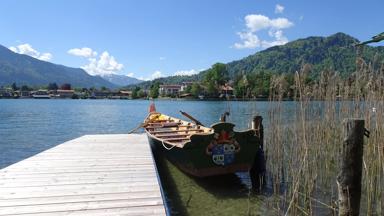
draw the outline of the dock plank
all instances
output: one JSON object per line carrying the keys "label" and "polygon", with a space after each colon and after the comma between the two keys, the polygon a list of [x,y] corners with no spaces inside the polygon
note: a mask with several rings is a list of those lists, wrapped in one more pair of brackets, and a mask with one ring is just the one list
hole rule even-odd
{"label": "dock plank", "polygon": [[88,135],[69,141],[0,170],[0,215],[166,215],[156,171],[149,145],[146,136],[142,134],[133,134],[129,135],[118,134],[114,135]]}

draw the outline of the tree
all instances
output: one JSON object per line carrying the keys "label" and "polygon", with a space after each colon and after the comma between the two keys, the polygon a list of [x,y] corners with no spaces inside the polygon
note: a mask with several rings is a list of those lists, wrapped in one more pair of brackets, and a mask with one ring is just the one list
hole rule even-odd
{"label": "tree", "polygon": [[215,82],[216,85],[219,86],[223,85],[227,83],[229,79],[229,75],[227,70],[227,66],[225,64],[221,63],[217,63],[212,66],[211,70],[213,74],[213,78]]}
{"label": "tree", "polygon": [[55,83],[49,83],[48,86],[48,90],[57,90],[58,89],[58,85],[54,82]]}
{"label": "tree", "polygon": [[252,86],[252,92],[257,98],[257,96],[261,96],[265,97],[269,95],[270,89],[270,85],[272,74],[271,72],[267,72],[261,71],[262,72],[252,74],[252,80],[254,80],[254,82]]}
{"label": "tree", "polygon": [[141,88],[138,92],[138,96],[139,98],[143,98],[146,97],[146,94]]}
{"label": "tree", "polygon": [[20,90],[23,91],[31,91],[31,88],[26,85],[23,85]]}
{"label": "tree", "polygon": [[214,96],[218,94],[219,87],[227,83],[229,79],[229,77],[226,64],[220,63],[216,63],[208,70],[204,77],[204,82],[207,87],[208,94],[212,96]]}
{"label": "tree", "polygon": [[67,83],[63,83],[65,84],[62,84],[60,89],[63,90],[71,90],[71,84]]}
{"label": "tree", "polygon": [[191,93],[192,87],[191,85],[188,85],[185,90],[185,93]]}
{"label": "tree", "polygon": [[139,94],[138,94],[140,90],[140,89],[141,88],[136,86],[132,91],[132,96],[131,94],[132,99],[137,99],[139,96]]}
{"label": "tree", "polygon": [[150,97],[154,99],[157,98],[158,98],[159,94],[159,88],[160,84],[157,82],[151,86],[150,91]]}
{"label": "tree", "polygon": [[15,82],[13,83],[12,83],[11,87],[13,91],[19,90],[18,89],[18,88]]}
{"label": "tree", "polygon": [[234,85],[235,94],[237,97],[248,98],[249,98],[249,84],[247,75],[243,74],[244,75],[239,75],[235,78]]}
{"label": "tree", "polygon": [[193,83],[191,87],[191,91],[190,91],[193,96],[196,97],[197,97],[201,94],[202,90],[201,86],[197,83]]}

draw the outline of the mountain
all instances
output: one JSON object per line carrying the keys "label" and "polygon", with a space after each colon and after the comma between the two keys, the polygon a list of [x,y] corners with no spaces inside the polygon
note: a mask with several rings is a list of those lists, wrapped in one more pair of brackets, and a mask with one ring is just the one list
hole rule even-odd
{"label": "mountain", "polygon": [[[238,73],[245,73],[265,71],[269,71],[275,73],[293,73],[299,70],[303,64],[311,64],[313,69],[312,76],[316,78],[321,71],[330,69],[339,72],[342,76],[346,76],[355,71],[355,63],[357,55],[357,49],[354,45],[358,43],[358,40],[344,33],[337,33],[328,37],[310,37],[293,41],[281,46],[272,47],[249,56],[240,60],[231,62],[227,64],[227,68],[231,77]],[[363,46],[362,57],[368,62],[370,62],[377,57],[376,63],[380,63],[384,58],[384,47],[379,47]]]}
{"label": "mountain", "polygon": [[74,87],[100,87],[104,86],[108,88],[116,88],[116,85],[98,76],[91,76],[82,69],[68,67],[36,59],[27,55],[17,54],[5,47],[0,45],[0,85],[6,85],[15,82],[19,85],[23,85],[24,84],[37,86],[42,85],[46,85],[49,83],[55,82],[59,85],[65,83],[69,83]]}
{"label": "mountain", "polygon": [[[303,39],[299,39],[280,46],[275,46],[256,53],[245,58],[227,63],[227,69],[232,80],[239,74],[258,73],[263,71],[281,74],[282,73],[293,73],[300,70],[303,64],[312,64],[312,70],[311,77],[317,78],[321,71],[330,69],[336,71],[345,77],[354,72],[356,65],[357,49],[354,45],[360,41],[344,33],[337,33],[326,37],[310,37]],[[203,71],[198,74],[190,76],[171,76],[141,83],[138,86],[146,88],[154,82],[167,83],[180,83],[184,81],[201,81],[207,71]],[[384,60],[384,46],[375,47],[364,45],[362,51],[361,55],[368,63],[375,59],[375,66],[379,66]]]}
{"label": "mountain", "polygon": [[131,77],[129,77],[125,75],[122,75],[111,74],[102,76],[100,76],[104,79],[118,86],[125,86],[133,84],[137,84],[144,81]]}

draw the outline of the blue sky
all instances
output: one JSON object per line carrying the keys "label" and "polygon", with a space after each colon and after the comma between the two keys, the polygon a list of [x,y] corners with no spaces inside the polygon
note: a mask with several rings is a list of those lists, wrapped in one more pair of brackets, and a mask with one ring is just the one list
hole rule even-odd
{"label": "blue sky", "polygon": [[374,35],[384,31],[384,0],[348,1],[332,1],[328,0],[318,1],[300,0],[290,1],[252,0],[134,0],[1,0],[0,5],[0,43],[16,52],[27,54],[51,62],[73,67],[81,67],[91,74],[107,74],[111,73],[122,74],[144,79],[150,79],[160,76],[195,73],[202,69],[206,69],[216,62],[228,62],[242,58],[273,45],[283,44],[289,41],[310,36],[326,36],[339,32],[344,32],[362,40],[368,39]]}

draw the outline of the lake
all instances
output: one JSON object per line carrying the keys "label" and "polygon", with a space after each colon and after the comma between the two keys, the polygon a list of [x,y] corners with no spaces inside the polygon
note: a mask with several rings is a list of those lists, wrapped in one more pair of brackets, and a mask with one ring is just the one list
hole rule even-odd
{"label": "lake", "polygon": [[[45,100],[27,99],[7,100],[0,100],[0,169],[24,159],[69,140],[88,134],[123,134],[138,126],[143,120],[147,114],[151,101],[147,100],[63,100],[57,99]],[[260,197],[249,197],[248,187],[244,186],[247,176],[235,179],[231,177],[224,179],[210,179],[202,181],[198,179],[191,178],[181,172],[168,162],[160,159],[158,163],[159,172],[162,177],[166,195],[166,201],[169,205],[173,215],[198,215],[211,214],[230,215],[237,214],[240,208],[245,215],[250,212],[259,213]],[[183,118],[179,111],[185,111],[206,125],[210,125],[218,121],[221,114],[228,110],[232,113],[227,120],[236,124],[236,131],[250,128],[252,116],[261,115],[264,119],[264,124],[268,130],[268,111],[273,102],[257,101],[195,101],[173,100],[159,100],[155,102],[158,111],[176,117]],[[282,102],[287,120],[296,102]],[[217,208],[211,207],[218,204]],[[218,180],[222,184],[217,184]]]}
{"label": "lake", "polygon": [[[52,100],[20,99],[14,100],[9,100],[5,99],[0,101],[0,169],[71,139],[88,134],[113,134],[126,133],[139,124],[144,119],[147,114],[150,101],[146,100]],[[160,100],[155,102],[158,111],[163,112],[169,115],[182,118],[179,110],[185,111],[199,120],[206,125],[210,125],[219,120],[220,115],[229,109],[232,113],[228,121],[235,122],[237,131],[250,127],[250,121],[254,115],[261,115],[267,120],[268,106],[268,102],[261,102],[251,101],[249,102],[203,101]]]}

